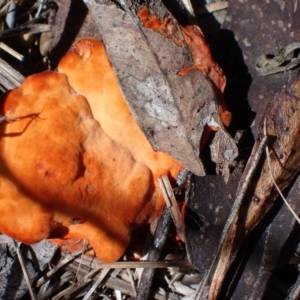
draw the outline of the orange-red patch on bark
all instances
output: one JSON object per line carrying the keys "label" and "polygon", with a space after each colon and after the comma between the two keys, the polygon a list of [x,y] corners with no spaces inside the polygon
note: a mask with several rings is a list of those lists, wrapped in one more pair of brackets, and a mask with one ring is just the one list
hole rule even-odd
{"label": "orange-red patch on bark", "polygon": [[144,26],[145,27],[157,32],[164,36],[166,38],[172,41],[178,46],[182,46],[183,44],[183,39],[178,38],[178,28],[176,24],[175,25],[172,19],[168,16],[162,19],[159,18],[155,15],[150,13],[149,9],[147,6],[143,6],[137,13],[137,15]]}
{"label": "orange-red patch on bark", "polygon": [[[223,97],[223,93],[226,85],[226,79],[222,70],[213,58],[209,46],[205,40],[203,34],[198,26],[193,25],[189,26],[180,26],[184,39],[188,46],[194,62],[193,66],[179,70],[178,75],[184,76],[194,69],[200,69],[211,81],[215,90],[219,108],[220,115],[223,123],[227,128],[230,125],[232,116],[227,106]],[[144,6],[138,11],[137,15],[145,27],[157,32],[164,36],[164,37],[173,41],[178,46],[183,46],[183,39],[178,38],[178,32],[179,30],[177,24],[173,23],[172,19],[168,16],[162,19],[158,18],[155,14],[151,14],[148,6]]]}
{"label": "orange-red patch on bark", "polygon": [[211,81],[215,90],[216,96],[218,102],[220,115],[223,123],[227,128],[230,124],[232,116],[228,108],[224,99],[223,94],[226,84],[226,78],[221,68],[215,61],[212,56],[210,48],[205,39],[199,27],[192,25],[190,26],[182,26],[181,28],[186,42],[188,46],[194,62],[194,66],[185,69],[179,73],[180,75],[189,73],[188,72],[197,68],[201,70]]}

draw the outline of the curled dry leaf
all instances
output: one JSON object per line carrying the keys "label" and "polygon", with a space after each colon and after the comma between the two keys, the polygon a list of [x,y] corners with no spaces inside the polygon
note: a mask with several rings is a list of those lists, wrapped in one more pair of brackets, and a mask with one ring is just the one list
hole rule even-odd
{"label": "curled dry leaf", "polygon": [[[264,119],[266,123],[267,134],[276,138],[275,142],[270,147],[271,171],[276,182],[280,189],[283,190],[289,186],[300,169],[299,147],[300,109],[300,81],[296,80],[288,90],[277,95],[268,105],[263,116],[263,121],[260,127],[260,136],[262,136],[264,131]],[[270,169],[267,160],[264,159],[259,169],[258,179],[254,186],[250,186],[242,203],[237,210],[232,212],[230,225],[227,229],[226,236],[223,242],[217,265],[212,282],[209,295],[209,300],[217,299],[219,295],[226,275],[241,245],[245,238],[259,223],[274,205],[274,201],[278,197],[278,193],[274,185],[273,179],[270,175]],[[251,157],[242,176],[241,184],[248,173],[259,145],[259,138],[254,145]]]}
{"label": "curled dry leaf", "polygon": [[[3,95],[1,105],[1,113],[10,119],[21,118],[17,121],[2,123],[0,149],[1,158],[0,179],[1,184],[0,199],[0,211],[3,217],[0,221],[0,231],[26,243],[33,243],[53,235],[65,238],[87,238],[102,261],[113,261],[119,259],[129,242],[130,233],[137,225],[145,223],[156,217],[162,210],[163,200],[156,178],[164,173],[174,179],[182,166],[165,153],[154,152],[136,123],[119,89],[115,74],[107,58],[103,43],[89,39],[78,42],[74,49],[63,58],[59,66],[59,71],[65,73],[46,72],[28,77],[21,87]],[[99,79],[98,84],[94,84],[95,79]],[[80,222],[73,222],[74,218]]]}

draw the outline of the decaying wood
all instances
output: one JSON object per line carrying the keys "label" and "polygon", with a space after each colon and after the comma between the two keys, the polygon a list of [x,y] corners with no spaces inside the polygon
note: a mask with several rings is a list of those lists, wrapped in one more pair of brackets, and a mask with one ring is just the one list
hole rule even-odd
{"label": "decaying wood", "polygon": [[[116,71],[120,85],[129,106],[138,123],[154,149],[164,151],[170,154],[184,166],[195,174],[204,175],[205,171],[199,156],[199,145],[205,126],[218,128],[219,130],[213,142],[217,149],[223,153],[218,158],[219,171],[226,173],[226,169],[237,155],[236,145],[226,131],[220,119],[218,102],[211,82],[200,70],[196,68],[183,77],[176,74],[184,68],[193,66],[193,62],[183,35],[176,21],[170,14],[164,19],[154,18],[154,23],[160,25],[168,25],[165,29],[159,31],[162,35],[144,27],[136,15],[144,7],[137,1],[129,1],[123,8],[117,7],[113,2],[107,1],[104,5],[91,0],[86,0],[87,5],[91,9],[104,40],[110,60]],[[139,17],[150,21],[154,14],[139,14]],[[131,12],[128,7],[135,8]]]}
{"label": "decaying wood", "polygon": [[282,199],[283,200],[287,207],[299,224],[300,224],[300,219],[299,217],[294,210],[285,197],[277,184],[275,179],[273,175],[272,167],[271,163],[270,152],[268,145],[265,148],[266,152],[266,156],[268,164],[269,169],[269,173],[272,179],[273,183],[279,194]]}
{"label": "decaying wood", "polygon": [[[238,129],[249,128],[245,131],[247,144],[243,143],[240,148],[241,154],[252,146],[252,136],[257,137],[259,123],[264,113],[266,104],[285,87],[289,87],[299,76],[299,70],[297,69],[275,74],[270,76],[260,76],[255,67],[258,58],[262,53],[276,55],[281,48],[294,42],[299,42],[300,35],[298,30],[300,22],[299,15],[299,1],[251,1],[251,6],[249,1],[229,0],[227,16],[221,30],[216,36],[212,45],[215,56],[222,67],[228,80],[226,91],[226,100],[233,114],[234,121]],[[275,296],[279,298],[280,293],[276,293],[276,285],[269,285],[273,277],[280,277],[283,281],[293,273],[295,268],[281,265],[278,270],[276,263],[280,258],[290,235],[294,235],[295,220],[281,201],[277,201],[276,205],[244,244],[239,253],[241,257],[245,252],[249,255],[237,260],[244,268],[230,285],[228,298],[237,299],[276,299],[271,296],[266,297],[263,292],[275,292]],[[299,187],[300,177],[284,193],[297,213],[299,213]],[[290,53],[286,60],[297,56],[297,51],[294,56]],[[206,33],[210,37],[211,32],[208,26]],[[223,292],[229,286],[225,282]],[[231,269],[236,270],[236,263]],[[259,38],[256,37],[259,30]],[[286,289],[285,295],[289,293]]]}
{"label": "decaying wood", "polygon": [[228,232],[234,221],[235,223],[236,214],[240,209],[247,192],[249,186],[249,182],[252,180],[258,164],[269,140],[267,136],[264,136],[259,143],[258,146],[252,156],[252,162],[237,193],[237,196],[234,203],[232,207],[232,211],[228,218],[223,230],[223,232],[220,238],[219,244],[215,253],[212,259],[210,268],[207,271],[202,282],[199,285],[197,292],[197,300],[203,298],[204,289],[211,274],[214,270],[220,258],[220,254],[224,245],[224,243],[228,236]]}
{"label": "decaying wood", "polygon": [[209,175],[204,177],[200,177],[193,175],[190,180],[190,187],[187,192],[184,218],[185,220],[186,247],[188,257],[190,261],[200,273],[202,279],[212,263],[214,253],[218,247],[222,234],[223,230],[231,211],[234,202],[234,198],[242,172],[242,166],[237,166],[232,174],[230,175],[228,183],[225,183],[222,177],[215,175]]}
{"label": "decaying wood", "polygon": [[[247,190],[242,205],[235,205],[230,217],[230,224],[226,229],[226,235],[221,245],[221,252],[217,253],[218,257],[215,272],[214,267],[210,270],[214,273],[210,289],[209,300],[218,299],[227,272],[235,258],[241,244],[247,236],[259,223],[270,210],[273,206],[278,193],[274,186],[267,160],[264,159],[255,176],[257,183],[253,178],[253,182]],[[275,142],[270,146],[271,154],[270,152],[272,172],[275,180],[280,189],[284,190],[291,182],[300,169],[299,137],[300,119],[300,81],[298,80],[286,91],[279,94],[268,105],[263,118],[266,124],[267,135],[276,138]],[[245,180],[255,158],[255,154],[263,137],[263,121],[260,127],[260,137],[256,142],[252,152],[252,155],[245,169],[241,182],[240,187],[242,187]],[[197,298],[201,299],[200,293]]]}
{"label": "decaying wood", "polygon": [[[251,4],[247,5],[239,0],[229,0],[227,14],[221,31],[217,34],[215,42],[212,45],[215,56],[222,67],[228,79],[226,91],[226,100],[232,112],[238,128],[247,128],[251,126],[251,130],[255,137],[257,137],[258,122],[261,118],[265,109],[266,103],[274,98],[275,94],[281,92],[283,85],[289,86],[298,78],[298,70],[279,73],[269,76],[260,76],[255,67],[258,58],[263,54],[276,55],[281,48],[294,42],[299,42],[300,38],[300,33],[298,29],[300,25],[300,20],[299,16],[300,8],[299,1],[267,1],[251,0]],[[256,112],[256,122],[253,122],[253,112]],[[293,58],[292,53],[288,57]],[[209,34],[209,28],[207,34]]]}

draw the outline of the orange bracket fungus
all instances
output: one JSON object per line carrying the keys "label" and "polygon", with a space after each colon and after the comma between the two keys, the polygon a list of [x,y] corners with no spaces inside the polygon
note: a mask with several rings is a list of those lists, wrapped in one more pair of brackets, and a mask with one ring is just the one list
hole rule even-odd
{"label": "orange bracket fungus", "polygon": [[147,223],[160,214],[164,203],[157,181],[158,176],[166,173],[171,179],[176,177],[182,166],[167,154],[153,151],[150,145],[136,123],[120,91],[115,74],[108,60],[102,43],[91,39],[78,41],[73,50],[62,59],[57,72],[45,72],[28,77],[20,87],[5,94],[1,100],[1,114],[14,121],[1,123],[1,133],[0,150],[1,157],[0,178],[0,231],[25,243],[35,243],[52,235],[61,238],[88,239],[99,258],[103,261],[109,262],[117,260],[123,253],[129,242],[131,231],[139,225]]}
{"label": "orange bracket fungus", "polygon": [[[171,116],[173,111],[178,115],[182,114],[181,122],[188,121],[192,124],[199,121],[199,130],[190,129],[192,137],[184,136],[179,126],[173,139],[179,146],[171,152],[154,151],[135,118],[139,117],[125,99],[119,85],[117,76],[109,60],[103,42],[87,38],[77,42],[71,51],[62,58],[58,66],[58,72],[49,71],[28,77],[19,88],[6,93],[1,98],[1,113],[4,117],[1,124],[0,155],[1,159],[0,174],[0,232],[26,243],[34,243],[46,238],[58,238],[60,242],[67,239],[88,240],[101,261],[110,262],[119,259],[129,244],[131,232],[140,225],[148,223],[161,214],[164,203],[162,193],[158,184],[158,176],[167,175],[172,182],[184,167],[171,153],[179,154],[193,168],[189,155],[197,156],[190,143],[199,148],[203,126],[216,126],[220,129],[217,133],[211,146],[212,159],[225,167],[230,164],[237,154],[236,146],[223,127],[210,83],[201,73],[205,93],[192,92],[191,108],[196,114],[199,110],[198,98],[203,98],[205,108],[202,112],[206,118],[202,120],[198,114],[195,122],[194,116],[162,106],[158,108]],[[151,119],[152,107],[147,107],[148,119]],[[192,91],[188,80],[182,82]],[[195,161],[201,166],[199,155]],[[165,146],[171,142],[164,139]],[[193,152],[184,152],[185,148]],[[172,87],[178,92],[179,87]]]}

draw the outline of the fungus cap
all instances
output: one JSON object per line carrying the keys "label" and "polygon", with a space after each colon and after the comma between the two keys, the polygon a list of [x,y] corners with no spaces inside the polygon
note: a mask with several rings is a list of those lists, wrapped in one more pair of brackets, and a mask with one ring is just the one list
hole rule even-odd
{"label": "fungus cap", "polygon": [[0,232],[26,243],[37,242],[54,234],[63,239],[88,239],[100,260],[108,262],[115,261],[122,255],[130,240],[130,234],[137,226],[147,223],[160,214],[163,206],[163,198],[157,183],[158,175],[167,174],[174,179],[182,167],[169,155],[159,152],[154,152],[133,118],[120,91],[115,74],[109,63],[102,43],[91,39],[78,42],[74,49],[63,58],[58,72],[45,72],[28,77],[20,87],[5,94],[1,100],[1,114],[14,121],[1,123],[0,155],[1,159],[0,174],[0,212],[3,217],[0,220]]}

